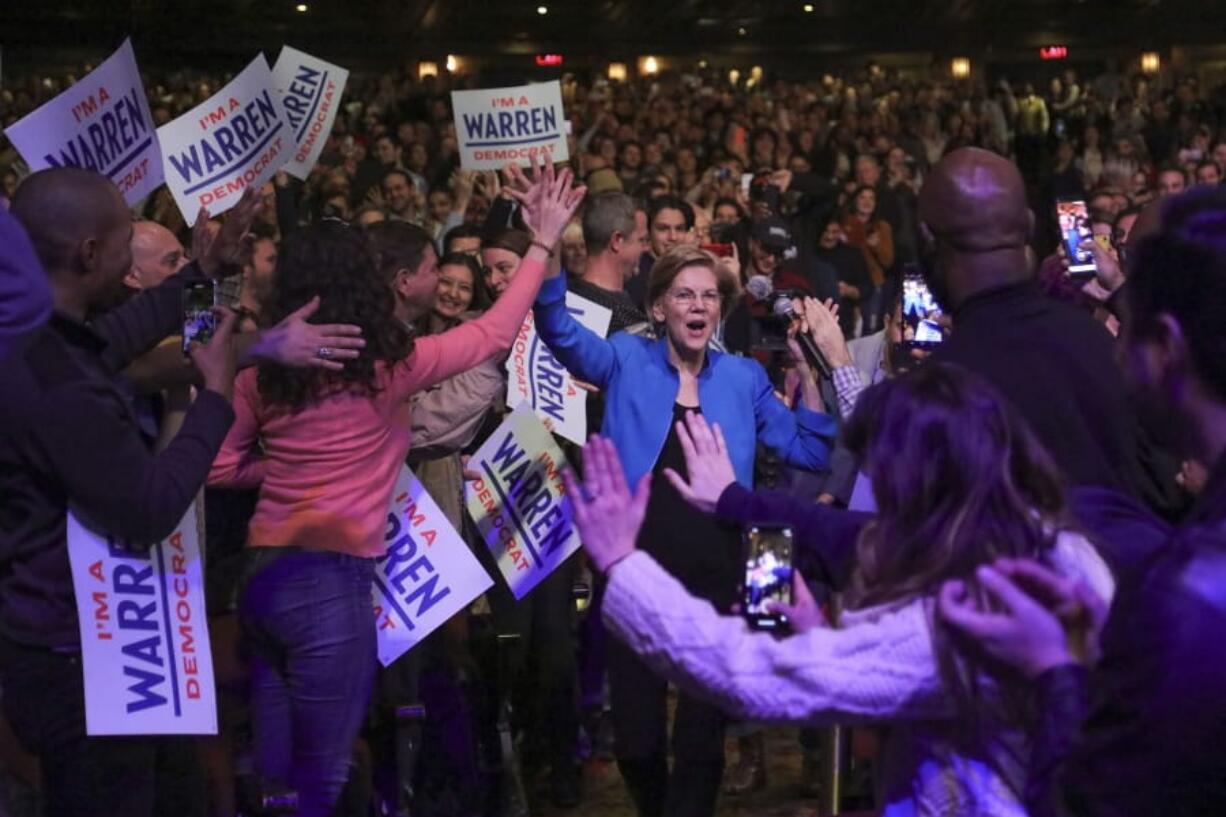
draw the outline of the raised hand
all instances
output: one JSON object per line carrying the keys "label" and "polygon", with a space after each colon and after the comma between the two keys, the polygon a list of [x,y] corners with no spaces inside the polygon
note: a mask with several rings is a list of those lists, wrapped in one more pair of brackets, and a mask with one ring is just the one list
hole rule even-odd
{"label": "raised hand", "polygon": [[[229,277],[240,273],[244,250],[243,241],[256,217],[260,214],[265,205],[257,187],[248,187],[235,207],[231,210],[214,239],[209,243],[197,260],[205,274],[213,279]],[[193,230],[193,249],[196,248],[198,230],[207,230],[207,225],[202,226],[201,221],[208,221],[208,211],[202,207]]]}
{"label": "raised hand", "polygon": [[714,511],[721,495],[736,479],[725,441],[718,424],[708,425],[702,415],[692,411],[686,412],[685,421],[676,423],[676,428],[685,459],[688,481],[682,478],[674,469],[666,468],[664,474],[685,501],[700,510],[710,513]]}
{"label": "raised hand", "polygon": [[803,303],[803,314],[811,337],[832,368],[848,365],[852,362],[842,330],[837,319],[838,305],[831,300],[827,300],[824,304],[815,298],[805,297]]}
{"label": "raised hand", "polygon": [[510,195],[521,204],[523,222],[538,243],[554,248],[586,193],[586,186],[574,186],[571,172],[568,167],[556,174],[552,165],[539,156],[533,160],[540,159],[540,164],[534,168],[534,175],[530,180],[518,166],[510,166],[508,170],[513,180],[508,188]]}
{"label": "raised hand", "polygon": [[629,491],[618,455],[611,441],[594,435],[583,450],[583,479],[581,483],[569,469],[563,474],[567,492],[574,508],[575,520],[584,547],[594,567],[601,572],[606,572],[617,562],[634,551],[636,539],[641,528],[650,494],[650,472],[641,478],[633,494]]}

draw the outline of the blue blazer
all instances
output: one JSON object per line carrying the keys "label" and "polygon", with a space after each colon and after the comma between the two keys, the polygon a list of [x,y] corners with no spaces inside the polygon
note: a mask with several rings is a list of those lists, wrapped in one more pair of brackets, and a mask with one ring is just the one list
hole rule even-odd
{"label": "blue blazer", "polygon": [[[615,443],[631,486],[657,462],[669,432],[680,379],[677,369],[669,362],[665,337],[655,340],[619,331],[606,341],[575,320],[565,307],[566,279],[562,275],[544,282],[533,309],[537,332],[561,364],[576,377],[603,389],[606,403],[602,433]],[[708,350],[698,381],[700,407],[706,420],[720,424],[738,482],[751,488],[756,444],[759,439],[791,466],[809,470],[825,469],[837,425],[832,417],[800,407],[790,411],[776,396],[763,367],[754,360]]]}

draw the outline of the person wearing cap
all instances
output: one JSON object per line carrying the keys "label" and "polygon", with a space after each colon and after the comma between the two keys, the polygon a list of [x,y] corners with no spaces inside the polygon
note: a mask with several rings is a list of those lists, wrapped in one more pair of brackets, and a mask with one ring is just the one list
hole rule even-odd
{"label": "person wearing cap", "polygon": [[793,245],[792,231],[785,220],[776,216],[755,218],[751,223],[748,244],[749,251],[742,277],[748,283],[740,302],[732,309],[726,320],[724,338],[727,349],[740,354],[749,354],[755,345],[754,318],[766,317],[769,307],[764,297],[765,293],[786,290],[813,297],[822,297],[815,279],[805,274],[797,259],[786,258]]}

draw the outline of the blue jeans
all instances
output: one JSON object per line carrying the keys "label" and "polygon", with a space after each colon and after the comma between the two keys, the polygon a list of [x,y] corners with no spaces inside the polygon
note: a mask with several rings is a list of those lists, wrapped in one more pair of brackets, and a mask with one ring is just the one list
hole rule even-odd
{"label": "blue jeans", "polygon": [[325,817],[330,814],[346,782],[354,744],[367,711],[375,673],[376,649],[371,594],[374,560],[336,553],[285,548],[255,549],[249,580],[241,593],[239,612],[251,654],[251,701],[257,771],[268,782],[287,786],[297,792],[300,817]]}

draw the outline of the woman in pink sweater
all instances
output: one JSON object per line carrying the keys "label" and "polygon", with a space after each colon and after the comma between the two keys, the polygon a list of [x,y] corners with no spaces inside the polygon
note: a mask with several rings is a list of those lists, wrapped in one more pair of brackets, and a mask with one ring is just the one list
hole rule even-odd
{"label": "woman in pink sweater", "polygon": [[[349,755],[364,716],[374,673],[376,639],[370,595],[375,559],[386,551],[385,528],[393,485],[410,447],[410,396],[508,350],[540,286],[548,259],[585,192],[572,186],[569,170],[557,175],[546,165],[530,183],[518,170],[517,197],[534,243],[503,297],[483,316],[441,334],[415,338],[393,317],[390,286],[378,271],[360,230],[326,222],[292,236],[281,255],[277,286],[267,307],[274,322],[319,294],[326,305],[316,319],[361,325],[367,346],[342,372],[294,371],[271,365],[245,371],[235,382],[235,421],[211,470],[211,486],[260,486],[260,496],[249,530],[249,545],[255,550],[240,598],[240,616],[252,649],[252,701],[257,767],[267,784],[297,791],[300,815],[329,815],[346,780]],[[428,239],[406,260],[399,278],[432,293],[437,287],[437,259]],[[424,574],[433,569],[424,554],[416,568]]]}

